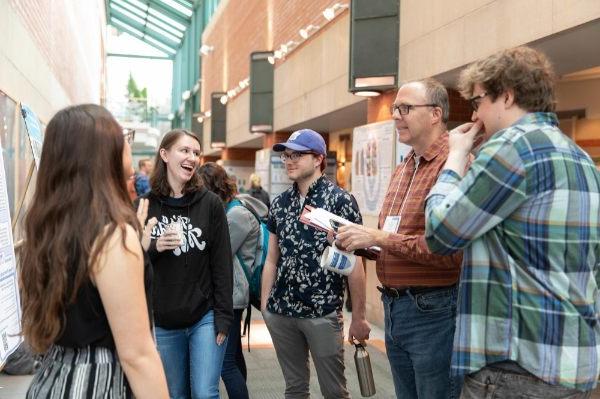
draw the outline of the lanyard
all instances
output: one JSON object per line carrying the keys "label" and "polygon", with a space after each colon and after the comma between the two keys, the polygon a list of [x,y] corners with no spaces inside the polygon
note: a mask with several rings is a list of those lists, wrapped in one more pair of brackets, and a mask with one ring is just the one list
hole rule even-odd
{"label": "lanyard", "polygon": [[[413,174],[411,178],[407,192],[402,201],[399,212],[400,222],[402,217],[403,210],[412,187],[413,182],[417,172],[420,161],[420,156],[415,155],[413,156],[415,164],[415,168]],[[408,161],[402,169],[400,178],[391,204],[386,217],[389,217],[392,210],[395,204],[396,199],[400,188],[400,184],[402,181],[407,164],[408,166]]]}

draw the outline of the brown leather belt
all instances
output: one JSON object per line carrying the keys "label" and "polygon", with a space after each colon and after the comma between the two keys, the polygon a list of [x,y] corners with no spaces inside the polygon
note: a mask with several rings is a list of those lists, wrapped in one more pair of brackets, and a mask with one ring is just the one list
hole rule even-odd
{"label": "brown leather belt", "polygon": [[456,285],[451,285],[447,286],[425,287],[422,286],[397,288],[382,286],[377,286],[378,290],[385,295],[392,298],[397,298],[408,295],[409,293],[413,296],[415,295],[433,292],[441,290],[446,290],[451,289],[456,287]]}

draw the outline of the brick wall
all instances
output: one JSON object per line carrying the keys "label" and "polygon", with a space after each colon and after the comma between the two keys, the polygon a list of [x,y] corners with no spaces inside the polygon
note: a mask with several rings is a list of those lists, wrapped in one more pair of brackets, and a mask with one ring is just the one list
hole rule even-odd
{"label": "brick wall", "polygon": [[19,16],[51,70],[69,97],[71,103],[93,102],[97,103],[104,99],[104,29],[105,21],[104,2],[100,0],[86,0],[82,1],[64,0],[10,0],[10,4]]}
{"label": "brick wall", "polygon": [[224,8],[217,13],[203,36],[203,43],[214,46],[214,51],[202,59],[202,76],[203,80],[202,111],[210,108],[210,92],[233,90],[239,81],[249,76],[249,58],[251,52],[274,50],[291,39],[297,42],[303,41],[298,31],[310,24],[323,27],[327,21],[321,14],[324,9],[336,3],[336,0],[304,0],[300,1],[280,0],[245,0],[244,2],[230,1],[222,3]]}

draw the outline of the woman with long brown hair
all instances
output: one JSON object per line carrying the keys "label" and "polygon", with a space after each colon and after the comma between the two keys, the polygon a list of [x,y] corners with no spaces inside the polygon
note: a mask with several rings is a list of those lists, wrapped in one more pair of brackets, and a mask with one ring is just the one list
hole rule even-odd
{"label": "woman with long brown hair", "polygon": [[25,220],[26,239],[20,260],[20,278],[23,312],[22,329],[25,339],[36,352],[45,353],[42,365],[35,376],[27,394],[27,398],[128,398],[134,395],[139,398],[164,398],[168,396],[164,372],[152,338],[149,317],[150,308],[146,296],[150,287],[149,265],[145,265],[139,239],[139,225],[128,198],[125,172],[131,169],[130,149],[123,136],[121,128],[109,112],[101,106],[88,104],[71,107],[59,111],[47,125],[34,197]]}
{"label": "woman with long brown hair", "polygon": [[227,339],[233,317],[232,296],[232,262],[227,221],[224,209],[219,197],[203,187],[196,172],[201,152],[200,140],[191,132],[181,129],[176,129],[166,133],[161,142],[150,181],[152,190],[140,199],[148,199],[148,224],[154,224],[148,249],[154,272],[153,300],[157,342],[160,355],[164,365],[171,398],[219,398],[219,381]]}

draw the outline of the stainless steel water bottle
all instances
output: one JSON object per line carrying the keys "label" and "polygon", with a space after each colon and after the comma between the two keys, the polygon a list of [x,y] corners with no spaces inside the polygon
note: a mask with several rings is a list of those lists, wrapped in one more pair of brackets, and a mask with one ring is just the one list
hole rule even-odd
{"label": "stainless steel water bottle", "polygon": [[373,396],[376,392],[369,354],[361,343],[355,343],[355,351],[354,358],[357,371],[361,395],[364,397],[368,397]]}

